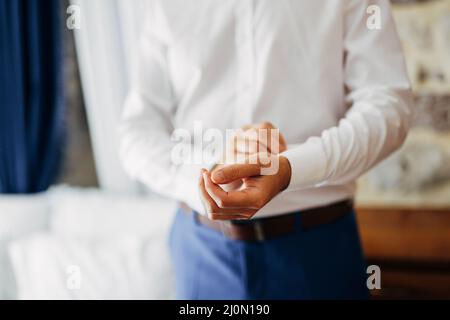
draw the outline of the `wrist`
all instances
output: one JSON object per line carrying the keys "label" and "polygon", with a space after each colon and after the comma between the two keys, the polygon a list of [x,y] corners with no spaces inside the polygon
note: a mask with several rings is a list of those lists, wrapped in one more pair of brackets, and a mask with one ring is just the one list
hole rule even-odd
{"label": "wrist", "polygon": [[291,167],[289,160],[285,157],[283,156],[279,156],[279,172],[281,191],[282,191],[286,190],[289,186],[291,179],[292,172]]}

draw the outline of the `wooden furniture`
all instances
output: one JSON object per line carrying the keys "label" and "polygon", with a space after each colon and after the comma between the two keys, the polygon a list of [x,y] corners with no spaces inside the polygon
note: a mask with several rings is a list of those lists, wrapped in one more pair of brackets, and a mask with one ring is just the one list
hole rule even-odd
{"label": "wooden furniture", "polygon": [[357,215],[363,247],[369,264],[380,265],[382,277],[381,281],[382,289],[372,291],[373,298],[393,299],[402,298],[407,299],[411,298],[424,299],[450,299],[450,210],[409,209],[364,207],[359,206],[357,210]]}

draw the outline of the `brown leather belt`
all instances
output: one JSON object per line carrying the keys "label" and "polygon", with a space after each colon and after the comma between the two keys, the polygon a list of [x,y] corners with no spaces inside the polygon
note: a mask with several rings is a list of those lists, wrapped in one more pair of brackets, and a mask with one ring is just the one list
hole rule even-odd
{"label": "brown leather belt", "polygon": [[246,221],[215,221],[211,220],[205,216],[198,214],[186,205],[182,203],[180,206],[183,212],[187,214],[195,214],[197,221],[203,225],[223,233],[227,237],[233,240],[248,241],[248,242],[261,241],[295,232],[296,221],[298,218],[302,230],[306,230],[332,222],[352,212],[353,208],[353,204],[351,200],[346,200],[337,203],[317,208],[294,212],[279,216],[257,219]]}

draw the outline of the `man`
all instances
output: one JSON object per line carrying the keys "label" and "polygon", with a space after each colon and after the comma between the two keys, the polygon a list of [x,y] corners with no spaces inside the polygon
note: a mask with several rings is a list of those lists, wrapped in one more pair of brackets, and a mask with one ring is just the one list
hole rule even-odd
{"label": "man", "polygon": [[[287,0],[199,0],[195,1],[151,0],[148,22],[142,36],[136,76],[126,103],[122,128],[122,158],[129,174],[161,194],[177,199],[182,203],[171,234],[171,249],[176,273],[177,297],[184,299],[264,299],[367,298],[366,273],[351,201],[354,194],[356,179],[399,147],[404,141],[412,115],[410,85],[406,75],[401,49],[387,0],[319,0],[309,1]],[[271,150],[269,139],[257,138],[258,149],[244,148],[245,163],[186,162],[182,164],[173,162],[173,149],[178,144],[170,138],[175,129],[184,128],[195,135],[195,125],[199,120],[206,129],[244,129],[229,143],[231,147],[250,131],[280,128],[279,150]],[[269,164],[276,160],[278,170],[271,174],[261,174],[265,165],[258,156],[260,149],[268,151]],[[379,13],[379,28],[368,28],[369,6]],[[236,155],[242,151],[239,146],[234,148]]]}

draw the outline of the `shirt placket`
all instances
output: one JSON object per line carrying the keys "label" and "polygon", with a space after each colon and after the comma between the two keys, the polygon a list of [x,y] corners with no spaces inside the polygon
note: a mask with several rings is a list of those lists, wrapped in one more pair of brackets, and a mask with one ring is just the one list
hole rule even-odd
{"label": "shirt placket", "polygon": [[254,11],[254,0],[237,0],[236,28],[236,32],[237,68],[237,76],[236,89],[237,95],[235,115],[235,129],[251,123],[255,99],[254,95],[255,75],[254,39],[253,21]]}

